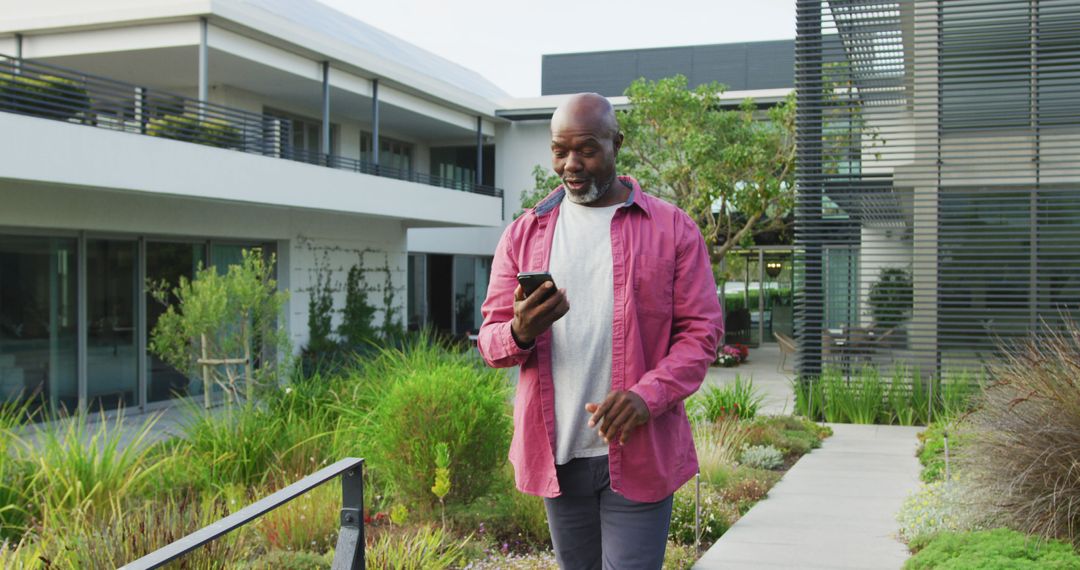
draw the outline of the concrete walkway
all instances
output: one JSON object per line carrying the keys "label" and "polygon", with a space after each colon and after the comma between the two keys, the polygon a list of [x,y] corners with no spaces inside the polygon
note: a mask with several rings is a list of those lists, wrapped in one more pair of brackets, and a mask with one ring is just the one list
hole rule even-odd
{"label": "concrete walkway", "polygon": [[908,556],[907,548],[894,538],[898,527],[894,517],[907,495],[918,487],[919,464],[914,456],[920,427],[874,426],[839,424],[831,426],[835,434],[826,440],[822,447],[803,457],[770,492],[768,498],[758,503],[726,533],[694,566],[694,570],[735,569],[900,569]]}

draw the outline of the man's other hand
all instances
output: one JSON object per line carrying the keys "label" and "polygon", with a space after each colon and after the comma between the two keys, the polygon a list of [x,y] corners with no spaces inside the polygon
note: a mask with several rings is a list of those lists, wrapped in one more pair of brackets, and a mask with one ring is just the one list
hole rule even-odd
{"label": "man's other hand", "polygon": [[514,292],[514,317],[511,324],[511,330],[514,338],[520,346],[525,347],[530,346],[538,336],[547,330],[557,320],[566,314],[569,309],[569,302],[563,289],[552,291],[554,284],[549,281],[542,283],[530,296],[526,297],[522,288],[519,284]]}
{"label": "man's other hand", "polygon": [[600,425],[598,432],[605,443],[609,443],[618,435],[620,445],[625,444],[633,430],[637,427],[644,424],[651,418],[647,405],[639,395],[630,391],[611,391],[601,404],[587,403],[584,410],[592,415],[588,424],[590,428]]}

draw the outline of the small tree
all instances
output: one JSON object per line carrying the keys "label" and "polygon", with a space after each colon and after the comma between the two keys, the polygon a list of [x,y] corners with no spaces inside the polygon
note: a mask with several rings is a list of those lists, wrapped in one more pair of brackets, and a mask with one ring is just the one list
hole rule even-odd
{"label": "small tree", "polygon": [[273,277],[274,256],[265,262],[260,251],[245,251],[240,265],[230,265],[224,276],[214,268],[200,268],[192,281],[182,276],[174,289],[165,281],[147,284],[152,297],[168,306],[152,332],[150,350],[176,369],[203,379],[205,406],[210,407],[210,387],[217,383],[229,396],[229,401],[239,401],[242,383],[244,400],[253,401],[256,386],[269,384],[276,380],[280,371],[275,352],[289,354],[289,337],[279,323],[289,293],[277,290],[277,284]]}
{"label": "small tree", "polygon": [[726,88],[716,82],[689,89],[686,77],[679,75],[657,81],[637,80],[625,91],[630,101],[630,109],[620,112],[619,123],[626,140],[618,158],[620,171],[638,178],[645,190],[680,207],[696,221],[717,263],[733,247],[751,242],[754,235],[786,228],[794,203],[794,97],[789,97],[763,114],[749,98],[736,110],[723,110],[720,98]]}

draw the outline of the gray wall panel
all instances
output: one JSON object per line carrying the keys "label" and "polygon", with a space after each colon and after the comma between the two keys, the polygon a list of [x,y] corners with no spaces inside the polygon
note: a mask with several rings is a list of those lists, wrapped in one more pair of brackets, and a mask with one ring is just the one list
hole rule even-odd
{"label": "gray wall panel", "polygon": [[641,76],[654,80],[678,74],[686,76],[692,86],[715,81],[725,84],[732,90],[783,88],[794,86],[794,40],[773,41],[567,54],[544,55],[542,63],[542,95],[547,95],[594,91],[606,96],[621,96],[629,84]]}

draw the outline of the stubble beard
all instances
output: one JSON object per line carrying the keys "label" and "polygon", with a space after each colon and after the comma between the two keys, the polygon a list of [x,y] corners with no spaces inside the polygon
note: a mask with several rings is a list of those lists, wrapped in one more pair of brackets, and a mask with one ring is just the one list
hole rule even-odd
{"label": "stubble beard", "polygon": [[580,194],[576,194],[567,188],[567,197],[570,202],[580,205],[588,205],[594,203],[606,194],[613,184],[613,179],[598,185],[594,178],[584,192]]}

